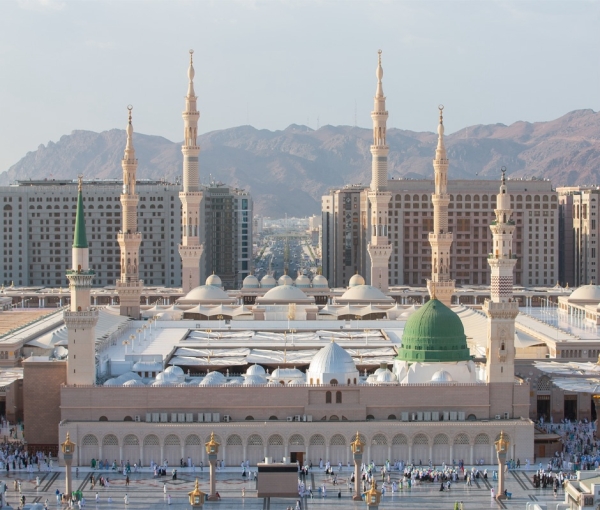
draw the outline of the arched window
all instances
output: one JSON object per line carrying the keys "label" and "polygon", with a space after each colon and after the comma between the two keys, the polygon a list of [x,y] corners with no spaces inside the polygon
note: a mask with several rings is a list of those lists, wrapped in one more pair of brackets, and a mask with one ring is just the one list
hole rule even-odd
{"label": "arched window", "polygon": [[328,404],[332,403],[332,398],[331,391],[327,391],[326,394],[326,403]]}
{"label": "arched window", "polygon": [[338,383],[337,379],[331,379],[330,384],[333,385],[337,385]]}
{"label": "arched window", "polygon": [[341,404],[342,402],[342,392],[340,391],[336,391],[336,403]]}
{"label": "arched window", "polygon": [[370,415],[367,415],[366,419],[367,421],[371,421],[375,419],[373,415],[369,414]]}
{"label": "arched window", "polygon": [[248,421],[252,421],[254,420],[253,416],[249,415],[250,416],[246,416],[245,420]]}

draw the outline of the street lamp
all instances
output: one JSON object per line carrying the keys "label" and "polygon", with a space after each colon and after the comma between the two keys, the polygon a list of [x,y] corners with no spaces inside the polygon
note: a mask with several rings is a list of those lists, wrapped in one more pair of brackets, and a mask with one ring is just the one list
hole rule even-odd
{"label": "street lamp", "polygon": [[219,314],[218,316],[217,314],[217,318],[219,322],[219,329],[221,329],[222,325],[221,327],[221,322],[223,319],[224,318],[223,315]]}
{"label": "street lamp", "polygon": [[207,334],[207,345],[210,345],[210,338],[211,338],[210,336],[212,332],[212,329],[207,329],[205,330]]}
{"label": "street lamp", "polygon": [[126,346],[125,347],[125,356],[127,353],[127,347],[129,343],[129,340],[125,339],[124,341],[123,339],[122,345]]}
{"label": "street lamp", "polygon": [[296,331],[295,329],[291,329],[290,331],[292,335],[292,346],[294,346],[294,334]]}

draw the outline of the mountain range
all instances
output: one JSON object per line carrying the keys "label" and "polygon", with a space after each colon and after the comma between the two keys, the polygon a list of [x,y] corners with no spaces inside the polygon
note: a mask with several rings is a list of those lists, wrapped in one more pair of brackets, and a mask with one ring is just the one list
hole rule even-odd
{"label": "mountain range", "polygon": [[[221,182],[250,191],[255,201],[255,213],[271,217],[319,215],[321,198],[328,190],[348,183],[369,185],[371,168],[371,130],[357,127],[328,125],[316,130],[294,124],[281,131],[259,130],[247,125],[207,133],[199,137],[201,182]],[[553,121],[530,123],[521,121],[507,126],[502,124],[470,126],[445,137],[450,162],[449,179],[496,179],[503,165],[511,178],[549,178],[554,186],[600,184],[600,113],[589,110],[575,110]],[[114,129],[99,133],[77,130],[26,154],[22,159],[0,175],[0,185],[7,185],[17,180],[38,179],[74,179],[78,174],[101,179],[122,178],[121,164],[126,137],[125,130]],[[432,178],[437,134],[394,129],[388,129],[389,161],[389,176],[393,178]],[[182,167],[181,142],[172,142],[163,137],[134,133],[139,179],[164,179],[173,182],[180,178]]]}

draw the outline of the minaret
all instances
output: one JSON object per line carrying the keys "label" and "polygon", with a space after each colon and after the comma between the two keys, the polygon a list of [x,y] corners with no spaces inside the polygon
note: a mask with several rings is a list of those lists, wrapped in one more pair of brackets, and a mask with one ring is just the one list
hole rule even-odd
{"label": "minaret", "polygon": [[82,191],[82,179],[80,175],[78,186],[78,197],[74,236],[72,248],[72,269],[67,271],[66,275],[69,280],[70,296],[70,310],[64,312],[63,316],[68,332],[68,346],[67,385],[94,385],[96,380],[95,345],[95,327],[98,321],[98,311],[90,306],[90,297],[92,282],[95,272],[89,269],[89,251],[85,227]]}
{"label": "minaret", "polygon": [[200,114],[197,109],[193,80],[195,73],[193,65],[193,50],[190,50],[190,62],[188,72],[189,83],[186,99],[186,108],[182,115],[184,122],[184,143],[182,147],[183,159],[183,188],[179,195],[182,203],[182,242],[179,246],[179,252],[182,259],[182,283],[183,291],[187,293],[192,289],[200,285],[200,265],[203,249],[201,242],[202,230],[200,220],[200,210],[202,199],[199,183],[199,164],[198,160],[200,149],[197,143],[197,127]]}
{"label": "minaret", "polygon": [[455,281],[450,279],[450,251],[453,240],[453,234],[448,231],[448,208],[450,197],[447,191],[447,173],[449,164],[444,143],[443,105],[439,105],[438,141],[435,158],[433,161],[435,185],[435,190],[431,197],[434,209],[434,231],[429,233],[429,240],[432,250],[432,272],[431,279],[426,282],[431,299],[435,295],[437,299],[447,306],[451,306],[451,299],[455,289]]}
{"label": "minaret", "polygon": [[120,315],[128,316],[134,319],[140,319],[140,299],[143,288],[143,281],[139,280],[139,250],[143,235],[138,231],[137,218],[137,209],[139,198],[136,192],[136,183],[137,161],[133,141],[132,106],[128,106],[129,113],[128,118],[126,147],[122,161],[123,177],[123,189],[120,198],[122,210],[122,230],[116,235],[121,253],[121,273],[120,278],[116,283],[116,288],[120,303]]}
{"label": "minaret", "polygon": [[[510,196],[507,192],[505,174],[506,170],[503,166],[500,191],[497,197],[497,206],[495,210],[495,219],[490,226],[493,236],[493,251],[488,255],[488,260],[491,270],[491,298],[486,300],[483,309],[488,317],[488,336],[486,352],[487,383],[514,383],[514,367],[515,349],[514,345],[515,325],[515,319],[519,312],[518,307],[518,302],[513,299],[513,271],[517,261],[512,245],[515,226],[511,216]],[[491,414],[500,414],[511,410],[498,409]]]}
{"label": "minaret", "polygon": [[367,249],[371,260],[371,271],[370,284],[378,288],[384,293],[388,291],[389,281],[389,261],[392,249],[388,236],[388,216],[389,204],[392,195],[387,189],[388,171],[387,160],[389,152],[389,148],[386,143],[386,127],[388,116],[385,105],[382,83],[383,71],[381,63],[381,50],[378,50],[378,63],[376,74],[378,82],[374,102],[374,109],[371,114],[373,122],[373,143],[370,149],[372,156],[372,178],[368,196],[371,206],[371,238]]}

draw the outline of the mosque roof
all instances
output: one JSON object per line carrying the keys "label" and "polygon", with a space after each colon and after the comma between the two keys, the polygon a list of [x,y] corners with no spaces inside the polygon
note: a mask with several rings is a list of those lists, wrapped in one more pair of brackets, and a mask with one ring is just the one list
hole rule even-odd
{"label": "mosque roof", "polygon": [[328,288],[329,284],[328,285],[328,280],[322,275],[319,274],[314,277],[312,282],[313,288]]}
{"label": "mosque roof", "polygon": [[402,338],[402,347],[399,349],[397,359],[410,362],[444,362],[467,361],[471,359],[463,325],[458,315],[437,299],[431,299],[424,305],[410,316],[407,320]]}
{"label": "mosque roof", "polygon": [[223,300],[229,301],[231,300],[225,291],[219,287],[211,285],[204,285],[193,288],[188,293],[183,299],[183,301],[225,301]]}
{"label": "mosque roof", "polygon": [[291,285],[279,285],[267,291],[264,296],[258,298],[258,302],[300,302],[305,302],[311,299],[300,289]]}
{"label": "mosque roof", "polygon": [[295,281],[295,285],[300,288],[305,288],[310,287],[310,279],[305,275],[299,275]]}
{"label": "mosque roof", "polygon": [[246,276],[243,281],[242,288],[258,288],[259,286],[259,281],[257,277],[251,274],[247,276]]}
{"label": "mosque roof", "polygon": [[206,285],[209,285],[218,287],[222,287],[222,282],[219,276],[215,274],[211,274],[206,280]]}
{"label": "mosque roof", "polygon": [[345,374],[357,372],[356,366],[350,354],[334,341],[333,341],[317,352],[310,365],[308,371],[315,374]]}
{"label": "mosque roof", "polygon": [[291,285],[293,284],[293,280],[289,275],[285,274],[281,276],[278,281],[278,285],[282,286],[285,285]]}
{"label": "mosque roof", "polygon": [[269,288],[274,287],[278,284],[277,283],[273,276],[269,274],[266,274],[261,280],[261,286],[264,288]]}
{"label": "mosque roof", "polygon": [[[378,288],[368,285],[361,284],[359,285],[352,286],[338,299],[336,301],[370,302],[383,301],[389,302],[392,300],[387,296]],[[359,274],[354,276],[360,276]]]}
{"label": "mosque roof", "polygon": [[596,303],[600,302],[600,286],[596,285],[583,285],[576,289],[572,293],[568,299],[570,301],[591,301]]}
{"label": "mosque roof", "polygon": [[365,285],[365,281],[363,277],[359,274],[355,274],[350,278],[349,282],[349,286],[350,288],[361,285]]}

